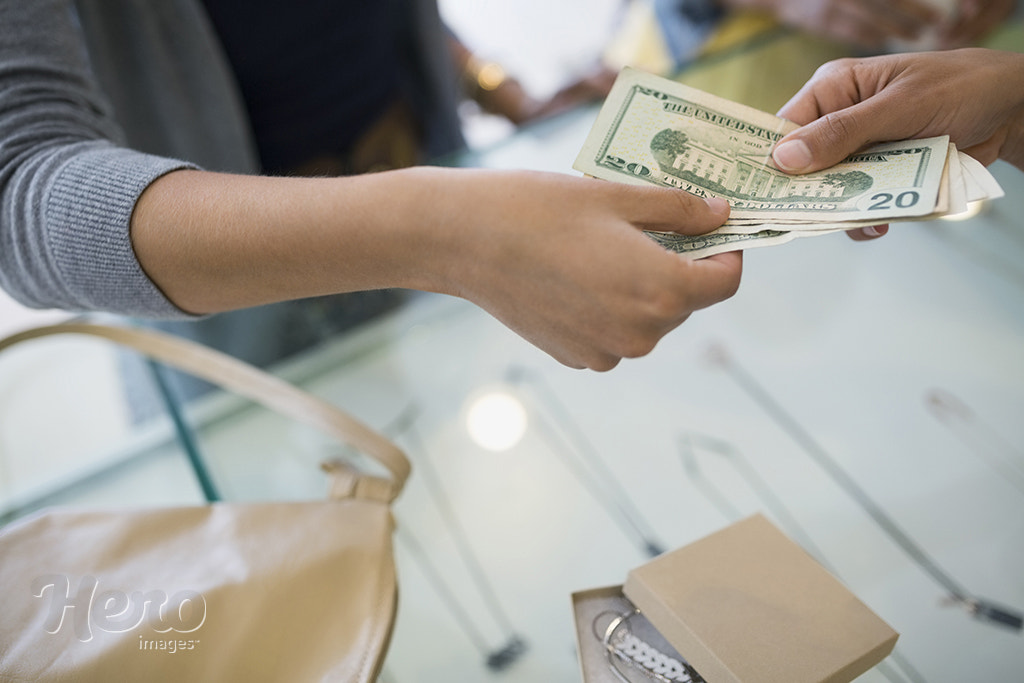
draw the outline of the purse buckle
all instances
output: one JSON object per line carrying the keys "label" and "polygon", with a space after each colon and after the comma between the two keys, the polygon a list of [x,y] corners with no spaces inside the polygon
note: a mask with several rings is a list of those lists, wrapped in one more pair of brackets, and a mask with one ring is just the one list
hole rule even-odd
{"label": "purse buckle", "polygon": [[328,497],[332,500],[341,500],[350,498],[367,499],[390,503],[397,495],[395,483],[390,479],[363,474],[351,465],[341,460],[334,459],[322,462],[321,467],[327,474],[329,478],[329,484]]}

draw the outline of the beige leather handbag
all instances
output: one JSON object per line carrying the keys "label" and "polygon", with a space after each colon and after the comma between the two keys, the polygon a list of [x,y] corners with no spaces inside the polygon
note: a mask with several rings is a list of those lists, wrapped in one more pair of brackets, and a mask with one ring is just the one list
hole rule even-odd
{"label": "beige leather handbag", "polygon": [[0,528],[0,681],[188,681],[373,681],[379,672],[393,625],[397,599],[390,504],[401,490],[410,470],[408,460],[398,447],[337,408],[277,378],[211,349],[161,333],[137,329],[71,323],[34,329],[0,340],[0,349],[37,337],[71,333],[103,337],[197,376],[319,429],[381,462],[391,476],[368,476],[341,462],[326,465],[332,488],[327,501],[255,504],[215,503],[203,506],[133,510],[51,509]]}

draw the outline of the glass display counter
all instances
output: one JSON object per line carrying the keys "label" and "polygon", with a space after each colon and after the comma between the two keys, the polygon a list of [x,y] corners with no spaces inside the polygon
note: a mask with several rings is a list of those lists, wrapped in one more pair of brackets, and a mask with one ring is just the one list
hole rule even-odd
{"label": "glass display counter", "polygon": [[[391,683],[450,681],[579,681],[570,593],[623,582],[629,569],[758,511],[769,517],[901,634],[893,656],[860,679],[866,681],[1016,681],[1024,667],[1024,634],[1000,622],[1000,615],[1024,612],[1024,197],[1024,173],[998,162],[992,169],[1007,195],[968,220],[893,225],[886,238],[857,244],[840,234],[748,252],[740,291],[733,299],[694,315],[645,358],[626,361],[609,373],[582,372],[561,366],[470,303],[438,295],[414,295],[400,308],[274,368],[275,372],[351,412],[396,441],[412,457],[414,474],[396,506],[400,607],[382,680]],[[318,434],[228,397],[210,396],[182,409],[219,496],[229,500],[270,500],[320,497],[326,490],[317,462],[343,453]],[[597,109],[581,109],[523,130],[502,144],[449,161],[459,165],[569,172]],[[177,496],[166,494],[166,452],[185,463],[170,433],[138,446],[137,456],[93,477],[81,499],[202,501],[198,487],[183,483]]]}

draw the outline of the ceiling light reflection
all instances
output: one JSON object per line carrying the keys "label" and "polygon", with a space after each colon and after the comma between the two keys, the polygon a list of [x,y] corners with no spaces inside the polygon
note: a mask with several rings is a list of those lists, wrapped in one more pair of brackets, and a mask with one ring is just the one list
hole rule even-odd
{"label": "ceiling light reflection", "polygon": [[484,449],[497,452],[508,450],[514,446],[522,439],[527,427],[527,418],[526,411],[519,399],[504,391],[490,391],[479,396],[473,400],[469,407],[466,418],[467,431],[474,442]]}

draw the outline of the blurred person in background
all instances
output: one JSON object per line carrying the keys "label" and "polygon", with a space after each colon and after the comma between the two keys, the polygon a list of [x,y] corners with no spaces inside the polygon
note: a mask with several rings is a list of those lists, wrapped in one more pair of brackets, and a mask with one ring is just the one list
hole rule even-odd
{"label": "blurred person in background", "polygon": [[1017,0],[661,0],[651,0],[668,48],[677,68],[697,55],[715,27],[729,14],[753,13],[807,34],[843,45],[854,54],[876,54],[909,48],[924,49],[950,49],[976,45],[1014,15],[1017,8]]}

